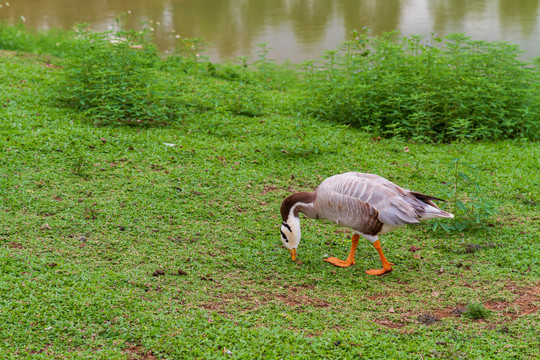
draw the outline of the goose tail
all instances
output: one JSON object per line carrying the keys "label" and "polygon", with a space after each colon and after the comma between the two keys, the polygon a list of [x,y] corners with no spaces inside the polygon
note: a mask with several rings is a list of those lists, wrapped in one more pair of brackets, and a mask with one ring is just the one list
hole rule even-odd
{"label": "goose tail", "polygon": [[445,202],[447,201],[436,197],[415,192],[411,192],[412,195],[422,202],[424,202],[427,206],[424,207],[424,210],[419,219],[420,221],[436,218],[454,218],[454,214],[441,210],[432,200]]}

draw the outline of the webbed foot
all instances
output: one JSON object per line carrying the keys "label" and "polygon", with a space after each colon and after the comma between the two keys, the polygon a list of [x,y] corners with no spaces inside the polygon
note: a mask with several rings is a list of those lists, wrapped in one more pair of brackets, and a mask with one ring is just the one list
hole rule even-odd
{"label": "webbed foot", "polygon": [[344,261],[334,257],[330,257],[326,259],[323,261],[328,262],[335,266],[344,268],[355,264],[355,263],[354,259],[350,260],[349,259]]}

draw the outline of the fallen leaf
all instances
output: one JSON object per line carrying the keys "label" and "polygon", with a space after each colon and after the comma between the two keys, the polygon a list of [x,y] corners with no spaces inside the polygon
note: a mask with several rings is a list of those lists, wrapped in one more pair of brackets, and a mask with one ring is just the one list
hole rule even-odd
{"label": "fallen leaf", "polygon": [[415,253],[413,256],[414,259],[421,259],[421,258],[420,254]]}
{"label": "fallen leaf", "polygon": [[393,307],[392,307],[390,308],[389,308],[388,312],[391,313],[395,313],[395,311]]}
{"label": "fallen leaf", "polygon": [[404,152],[408,152],[411,150],[407,147],[404,147]]}
{"label": "fallen leaf", "polygon": [[440,292],[436,291],[433,291],[431,294],[432,297],[436,298],[440,296]]}

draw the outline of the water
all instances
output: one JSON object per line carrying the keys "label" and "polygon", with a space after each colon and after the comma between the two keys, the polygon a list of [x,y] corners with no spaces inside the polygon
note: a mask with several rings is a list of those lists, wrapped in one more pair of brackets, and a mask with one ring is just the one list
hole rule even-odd
{"label": "water", "polygon": [[59,27],[70,28],[76,23],[89,23],[92,29],[101,31],[116,27],[115,19],[120,13],[131,12],[129,24],[134,26],[143,22],[152,22],[157,43],[164,52],[175,48],[176,36],[204,38],[207,45],[204,54],[214,61],[232,60],[236,57],[255,55],[258,43],[266,42],[273,48],[268,56],[279,61],[290,60],[295,63],[320,56],[324,50],[333,49],[341,41],[349,39],[351,30],[367,27],[375,34],[396,29],[406,34],[429,34],[433,32],[443,35],[453,32],[463,32],[477,40],[501,40],[520,45],[526,59],[540,56],[540,0],[108,0],[11,0],[8,5],[1,0],[0,18],[12,23],[20,20],[23,15],[27,25],[40,29]]}

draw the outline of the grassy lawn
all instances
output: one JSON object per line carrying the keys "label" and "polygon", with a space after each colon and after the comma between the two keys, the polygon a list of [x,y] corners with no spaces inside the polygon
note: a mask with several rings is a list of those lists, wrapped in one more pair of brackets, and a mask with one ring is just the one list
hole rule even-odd
{"label": "grassy lawn", "polygon": [[[296,264],[281,246],[279,235],[281,200],[292,192],[313,189],[326,177],[351,170],[379,174],[405,188],[446,198],[453,181],[453,161],[458,146],[377,139],[356,129],[295,115],[291,100],[294,94],[272,91],[266,95],[273,107],[256,117],[237,116],[225,111],[209,111],[187,117],[183,122],[145,127],[94,126],[73,110],[54,105],[48,98],[60,70],[45,58],[0,51],[0,358],[35,359],[77,358],[94,359],[273,358],[330,359],[422,359],[430,357],[453,359],[534,359],[539,355],[540,261],[539,193],[540,147],[536,142],[504,141],[466,144],[460,158],[480,169],[482,197],[496,204],[497,214],[484,221],[482,226],[473,224],[462,231],[433,231],[431,223],[405,227],[380,238],[387,258],[395,264],[393,273],[380,277],[367,276],[364,271],[381,265],[377,254],[368,241],[360,241],[355,266],[342,270],[322,261],[329,256],[346,257],[350,244],[350,231],[325,222],[301,218],[303,234]],[[467,318],[466,306],[483,303],[480,319]]]}

